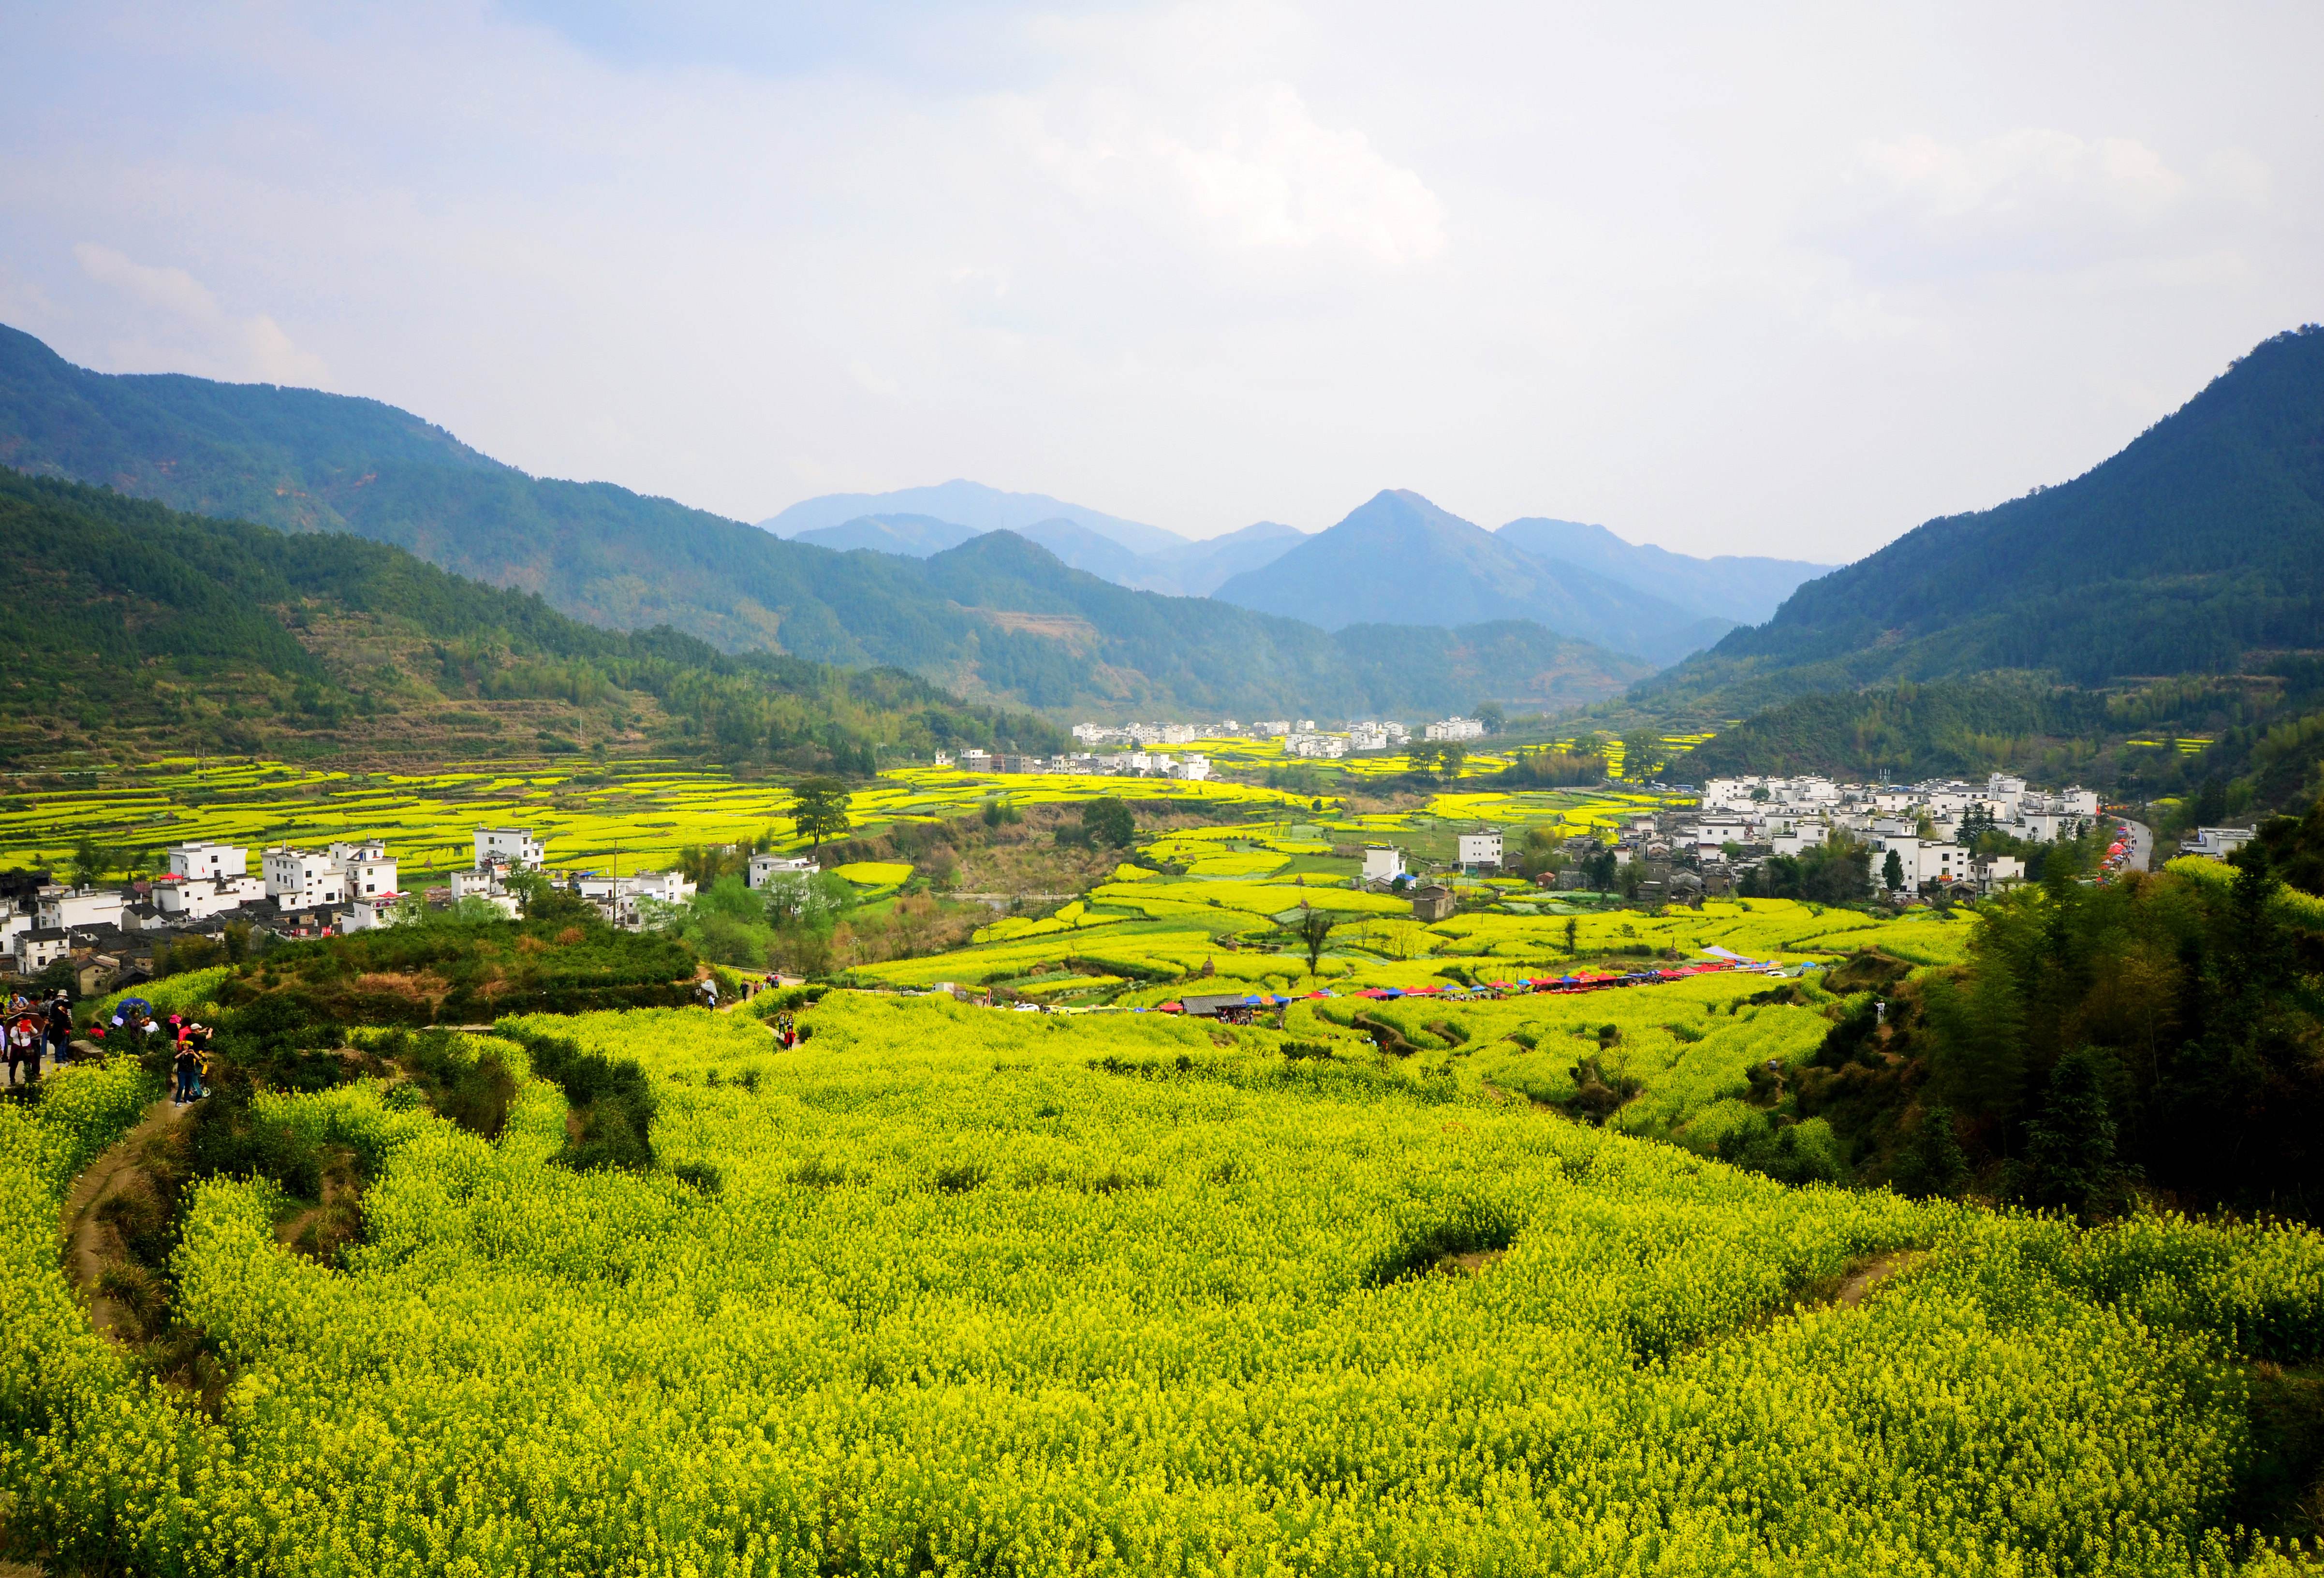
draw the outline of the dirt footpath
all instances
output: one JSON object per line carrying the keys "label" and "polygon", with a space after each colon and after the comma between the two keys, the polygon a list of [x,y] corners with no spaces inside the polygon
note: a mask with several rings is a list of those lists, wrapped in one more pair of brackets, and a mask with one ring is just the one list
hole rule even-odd
{"label": "dirt footpath", "polygon": [[97,1159],[77,1182],[60,1216],[68,1276],[88,1305],[92,1326],[102,1335],[114,1339],[121,1313],[115,1300],[98,1290],[106,1260],[104,1224],[99,1217],[102,1206],[137,1177],[136,1158],[149,1138],[180,1122],[191,1105],[180,1105],[166,1097],[153,1103],[139,1123]]}

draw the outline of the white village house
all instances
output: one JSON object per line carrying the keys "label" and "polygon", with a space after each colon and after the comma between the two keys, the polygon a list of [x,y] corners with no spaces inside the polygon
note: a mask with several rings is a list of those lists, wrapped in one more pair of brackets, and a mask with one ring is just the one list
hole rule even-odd
{"label": "white village house", "polygon": [[1503,863],[1503,835],[1498,828],[1458,835],[1457,863],[1464,870],[1472,872],[1489,866],[1498,871]]}
{"label": "white village house", "polygon": [[753,890],[763,888],[778,875],[791,874],[802,876],[818,874],[820,866],[809,857],[762,853],[752,856],[748,864],[746,882]]}
{"label": "white village house", "polygon": [[263,879],[248,873],[248,848],[212,842],[195,842],[172,846],[164,852],[167,870],[152,886],[155,909],[172,920],[198,920],[233,910],[246,902],[263,900],[267,893]]}
{"label": "white village house", "polygon": [[475,858],[477,868],[484,868],[496,863],[505,863],[521,869],[539,869],[545,859],[545,843],[530,829],[478,826],[475,830]]}
{"label": "white village house", "polygon": [[262,861],[265,895],[282,910],[351,903],[358,900],[392,901],[396,895],[397,862],[387,854],[383,841],[335,842],[319,853],[281,844],[264,851]]}

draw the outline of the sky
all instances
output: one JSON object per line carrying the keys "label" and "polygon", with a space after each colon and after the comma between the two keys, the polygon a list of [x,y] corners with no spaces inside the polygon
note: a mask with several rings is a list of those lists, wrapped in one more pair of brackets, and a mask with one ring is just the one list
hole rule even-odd
{"label": "sky", "polygon": [[1852,560],[1931,516],[1982,507],[2083,472],[2182,402],[2262,338],[2324,316],[2324,5],[1134,5],[301,4],[12,5],[0,69],[0,317],[88,367],[309,385],[401,405],[534,475],[605,480],[754,521],[805,496],[976,478],[1205,537],[1267,518],[1319,531],[1384,487],[1409,488],[1484,526],[1530,514],[1591,521],[1679,551]]}

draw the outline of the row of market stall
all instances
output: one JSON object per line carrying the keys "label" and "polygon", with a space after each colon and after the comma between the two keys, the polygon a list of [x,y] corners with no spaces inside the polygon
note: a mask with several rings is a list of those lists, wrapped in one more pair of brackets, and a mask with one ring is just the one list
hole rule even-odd
{"label": "row of market stall", "polygon": [[[1623,972],[1582,970],[1553,977],[1530,977],[1464,985],[1453,983],[1407,987],[1373,987],[1345,994],[1351,999],[1386,1001],[1416,997],[1459,1001],[1492,1000],[1531,993],[1575,993],[1665,983],[1706,974],[1733,972],[1780,973],[1781,966],[1719,949],[1710,949],[1710,957],[1671,967]],[[1200,1017],[1236,1017],[1239,1013],[1285,1007],[1296,1001],[1335,999],[1341,994],[1324,989],[1296,995],[1237,993],[1187,997],[1160,1004],[1154,1011]]]}

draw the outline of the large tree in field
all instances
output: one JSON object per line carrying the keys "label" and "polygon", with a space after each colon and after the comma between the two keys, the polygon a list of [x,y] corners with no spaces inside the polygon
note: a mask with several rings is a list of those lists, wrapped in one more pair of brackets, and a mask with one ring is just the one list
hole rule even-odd
{"label": "large tree in field", "polygon": [[1307,954],[1310,976],[1316,974],[1322,952],[1331,933],[1342,918],[1328,911],[1309,908],[1303,909],[1292,929]]}
{"label": "large tree in field", "polygon": [[843,780],[829,777],[815,777],[801,781],[795,789],[792,818],[797,830],[808,835],[816,849],[825,839],[846,833],[853,826],[849,815],[849,789]]}
{"label": "large tree in field", "polygon": [[1102,848],[1127,848],[1134,843],[1136,835],[1134,818],[1127,805],[1115,798],[1102,798],[1085,803],[1080,815],[1083,829],[1093,846]]}

